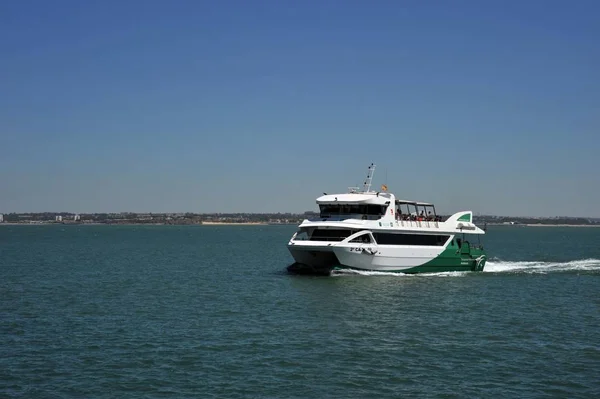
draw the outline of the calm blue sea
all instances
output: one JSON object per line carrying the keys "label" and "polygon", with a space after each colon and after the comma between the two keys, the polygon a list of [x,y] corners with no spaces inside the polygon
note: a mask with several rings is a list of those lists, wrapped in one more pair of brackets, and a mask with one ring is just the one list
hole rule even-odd
{"label": "calm blue sea", "polygon": [[367,273],[317,277],[288,275],[284,268],[293,261],[285,246],[295,226],[0,226],[0,398],[382,398],[386,397],[469,398],[600,398],[600,228],[490,227],[484,241],[491,259],[483,273],[449,273],[414,276]]}

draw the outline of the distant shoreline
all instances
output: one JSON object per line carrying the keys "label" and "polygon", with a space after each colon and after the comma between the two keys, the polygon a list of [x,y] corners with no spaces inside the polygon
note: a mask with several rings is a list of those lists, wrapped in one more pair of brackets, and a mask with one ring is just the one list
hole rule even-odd
{"label": "distant shoreline", "polygon": [[[206,221],[201,223],[165,223],[161,222],[155,223],[137,223],[133,222],[121,223],[100,223],[96,222],[78,223],[56,223],[52,222],[32,223],[24,223],[6,222],[0,223],[0,227],[3,226],[48,226],[52,225],[57,226],[281,226],[285,225],[288,226],[292,225],[297,226],[297,224],[285,223],[253,222],[210,222]],[[575,224],[515,224],[493,223],[487,223],[486,226],[513,227],[572,227],[599,228],[600,224],[581,225]],[[483,227],[483,222],[477,225]]]}
{"label": "distant shoreline", "polygon": [[269,223],[263,222],[204,222],[204,221],[199,225],[269,225]]}
{"label": "distant shoreline", "polygon": [[585,225],[565,224],[524,224],[524,226],[531,227],[600,227],[600,224],[590,225]]}
{"label": "distant shoreline", "polygon": [[256,222],[213,222],[191,223],[183,223],[179,224],[175,223],[136,223],[132,222],[122,223],[100,223],[96,222],[86,223],[56,223],[52,222],[46,223],[26,223],[2,222],[0,226],[231,226],[236,225],[251,226],[274,225],[288,225],[290,224],[278,223]]}
{"label": "distant shoreline", "polygon": [[[494,223],[487,223],[487,226],[491,226],[514,227],[589,227],[593,228],[596,227],[600,227],[600,224],[587,224],[589,225],[581,224],[582,225],[574,224],[518,224],[514,224]],[[482,225],[481,223],[477,225]]]}

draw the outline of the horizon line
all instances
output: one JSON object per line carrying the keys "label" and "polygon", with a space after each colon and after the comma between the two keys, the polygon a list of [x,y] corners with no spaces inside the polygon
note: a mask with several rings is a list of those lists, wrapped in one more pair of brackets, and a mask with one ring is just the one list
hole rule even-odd
{"label": "horizon line", "polygon": [[[283,212],[279,211],[265,212],[247,212],[243,211],[227,212],[202,212],[184,211],[166,212],[144,211],[125,211],[113,212],[109,211],[93,212],[51,211],[30,211],[26,212],[0,212],[1,215],[6,215],[15,214],[19,215],[30,214],[54,214],[59,215],[63,214],[76,215],[120,214],[141,214],[164,215],[182,214],[205,215],[273,215],[278,214],[301,215],[308,213],[319,213],[315,211],[309,211],[297,212],[287,211]],[[486,214],[473,212],[473,217],[491,217],[514,218],[570,218],[593,219],[600,219],[600,216],[577,216],[555,215],[552,216],[512,215]],[[446,213],[438,213],[438,215],[443,215]],[[454,213],[450,213],[447,215],[451,215]]]}

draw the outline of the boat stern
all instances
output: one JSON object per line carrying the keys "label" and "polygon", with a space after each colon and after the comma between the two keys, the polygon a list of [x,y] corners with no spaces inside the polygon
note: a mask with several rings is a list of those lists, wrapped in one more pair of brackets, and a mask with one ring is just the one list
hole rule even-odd
{"label": "boat stern", "polygon": [[483,271],[484,268],[487,260],[487,256],[482,246],[478,246],[476,247],[472,247],[470,253],[471,251],[471,256],[474,260],[473,269],[473,271]]}

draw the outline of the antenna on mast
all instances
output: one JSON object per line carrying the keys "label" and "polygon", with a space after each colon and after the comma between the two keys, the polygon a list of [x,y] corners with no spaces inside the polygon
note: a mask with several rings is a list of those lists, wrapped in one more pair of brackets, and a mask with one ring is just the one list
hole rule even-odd
{"label": "antenna on mast", "polygon": [[386,165],[385,174],[385,179],[384,184],[387,188],[387,178],[388,176],[387,174],[388,170]]}
{"label": "antenna on mast", "polygon": [[375,166],[372,162],[371,164],[368,168],[368,171],[367,178],[364,183],[363,190],[365,192],[370,192],[371,185],[373,176],[376,164]]}

